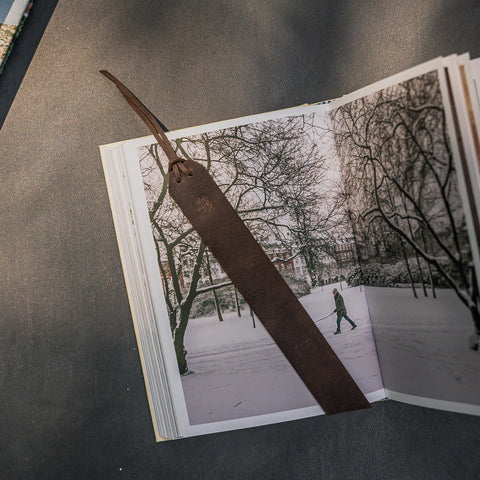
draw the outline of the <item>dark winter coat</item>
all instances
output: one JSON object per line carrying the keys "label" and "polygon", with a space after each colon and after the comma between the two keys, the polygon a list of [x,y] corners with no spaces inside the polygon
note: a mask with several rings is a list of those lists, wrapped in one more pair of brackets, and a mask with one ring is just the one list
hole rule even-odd
{"label": "dark winter coat", "polygon": [[335,301],[335,305],[336,307],[334,311],[335,312],[336,312],[338,317],[344,316],[347,315],[347,311],[344,302],[343,297],[339,294],[341,293],[336,293],[334,297]]}

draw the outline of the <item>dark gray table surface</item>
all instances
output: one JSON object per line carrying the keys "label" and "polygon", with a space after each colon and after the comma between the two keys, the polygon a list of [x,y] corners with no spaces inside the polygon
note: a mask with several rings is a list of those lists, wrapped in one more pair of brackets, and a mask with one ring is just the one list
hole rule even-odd
{"label": "dark gray table surface", "polygon": [[79,2],[60,0],[45,30],[56,2],[39,0],[0,81],[0,123],[11,108],[0,133],[0,256],[1,348],[0,377],[0,478],[273,479],[479,479],[480,418],[416,407],[393,402],[379,402],[370,410],[157,444],[155,443],[99,153],[98,145],[148,134],[145,127],[98,70],[105,67],[121,78],[170,128],[174,129],[336,97],[437,56],[467,51],[480,57],[480,1],[440,0],[399,2],[391,0],[356,1],[145,1],[123,0]]}

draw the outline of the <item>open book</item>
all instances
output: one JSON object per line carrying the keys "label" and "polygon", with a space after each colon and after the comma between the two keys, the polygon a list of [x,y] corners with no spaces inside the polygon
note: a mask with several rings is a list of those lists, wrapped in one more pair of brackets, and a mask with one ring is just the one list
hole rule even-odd
{"label": "open book", "polygon": [[[480,331],[479,264],[480,146],[478,128],[480,121],[477,84],[480,80],[480,64],[465,55],[436,59],[336,100],[170,132],[168,136],[179,156],[203,163],[306,309],[370,402],[389,398],[414,404],[480,415],[479,335]],[[324,413],[167,193],[167,159],[152,137],[143,137],[100,147],[156,438],[178,438],[307,417]]]}

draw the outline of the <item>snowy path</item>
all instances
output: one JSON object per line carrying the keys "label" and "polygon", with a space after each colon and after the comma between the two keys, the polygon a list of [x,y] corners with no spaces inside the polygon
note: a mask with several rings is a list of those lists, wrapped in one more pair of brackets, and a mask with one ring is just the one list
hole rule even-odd
{"label": "snowy path", "polygon": [[468,349],[468,337],[473,332],[472,322],[469,312],[451,289],[441,289],[437,290],[438,299],[420,296],[416,300],[409,289],[367,287],[366,291],[386,388],[394,391],[413,395],[463,403],[480,404],[480,353]]}
{"label": "snowy path", "polygon": [[[247,309],[240,318],[235,312],[224,313],[224,322],[219,322],[216,316],[191,320],[187,329],[185,345],[188,352],[189,367],[194,373],[181,378],[191,425],[270,413],[316,405],[315,401],[295,372],[258,320],[254,329]],[[363,294],[359,288],[347,288],[342,291],[350,316],[359,327],[351,332],[349,323],[342,321],[342,335],[332,335],[336,327],[334,315],[316,324],[320,330],[357,382],[365,394],[383,388],[368,314]],[[334,310],[333,285],[323,289],[318,288],[311,294],[300,299],[302,303],[315,321]]]}

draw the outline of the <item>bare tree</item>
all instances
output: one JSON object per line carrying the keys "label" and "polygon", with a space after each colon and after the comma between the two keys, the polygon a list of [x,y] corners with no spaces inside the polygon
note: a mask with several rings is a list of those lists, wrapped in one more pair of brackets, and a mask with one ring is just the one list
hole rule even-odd
{"label": "bare tree", "polygon": [[[321,195],[318,189],[318,183],[321,178],[324,160],[318,151],[313,117],[297,116],[231,128],[190,137],[176,139],[174,146],[179,156],[201,162],[213,176],[233,206],[262,245],[266,245],[274,239],[292,250],[298,246],[308,252],[312,247],[312,238],[316,239],[315,226],[323,225],[317,217],[323,212],[315,212]],[[166,302],[180,373],[188,373],[184,337],[194,301],[198,294],[232,285],[228,280],[219,285],[209,281],[207,286],[199,286],[203,271],[211,271],[207,261],[205,246],[167,194],[167,173],[164,167],[167,162],[155,144],[140,150],[140,161],[160,272],[163,280]],[[302,209],[312,209],[312,214],[301,214]],[[325,222],[324,229],[329,228]]]}
{"label": "bare tree", "polygon": [[[478,300],[468,273],[468,266],[471,262],[471,254],[453,157],[450,149],[442,98],[437,72],[433,71],[339,107],[331,113],[331,124],[338,154],[341,159],[343,180],[349,192],[348,204],[358,221],[354,230],[382,232],[386,229],[395,234],[401,244],[408,266],[407,247],[413,254],[425,289],[420,260],[438,272],[443,281],[453,289],[462,303],[470,310],[476,331],[480,331],[480,316]],[[373,257],[363,250],[363,262]]]}

